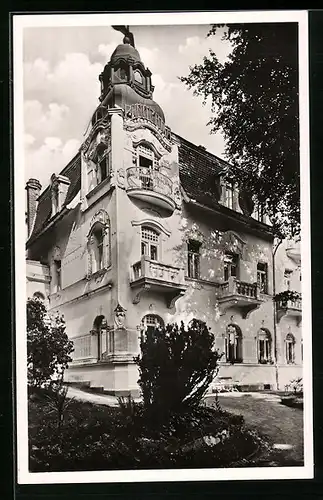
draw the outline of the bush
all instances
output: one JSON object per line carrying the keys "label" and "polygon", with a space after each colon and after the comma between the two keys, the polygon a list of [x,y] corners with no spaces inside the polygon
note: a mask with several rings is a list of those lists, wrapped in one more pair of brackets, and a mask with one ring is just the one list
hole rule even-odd
{"label": "bush", "polygon": [[70,355],[73,350],[73,342],[68,339],[65,330],[65,323],[63,317],[57,315],[53,317],[48,316],[45,306],[41,300],[36,298],[29,298],[27,302],[27,351],[28,385],[31,387],[40,388],[50,385],[54,378],[61,378],[71,359]]}
{"label": "bush", "polygon": [[141,342],[141,355],[135,359],[139,367],[140,378],[138,382],[141,388],[143,399],[144,410],[158,427],[168,420],[170,414],[179,413],[186,409],[196,408],[200,403],[218,369],[218,361],[221,357],[217,351],[213,350],[214,342],[214,336],[209,330],[204,322],[194,319],[189,324],[187,329],[182,322],[180,326],[171,323],[164,328],[152,330],[144,336]]}
{"label": "bush", "polygon": [[[161,432],[153,432],[152,428],[147,432],[142,405],[126,405],[123,409],[100,406],[75,401],[71,401],[68,412],[58,427],[55,412],[51,412],[47,396],[29,402],[31,420],[35,426],[30,426],[30,468],[32,472],[47,471],[138,469],[196,467],[225,467],[257,451],[259,446],[259,437],[244,428],[243,418],[223,411],[219,412],[214,408],[200,406],[196,409],[170,415],[169,425],[164,427]],[[226,440],[221,440],[214,446],[210,446],[200,438],[207,436],[221,436],[226,435]],[[135,412],[130,420],[128,411]]]}

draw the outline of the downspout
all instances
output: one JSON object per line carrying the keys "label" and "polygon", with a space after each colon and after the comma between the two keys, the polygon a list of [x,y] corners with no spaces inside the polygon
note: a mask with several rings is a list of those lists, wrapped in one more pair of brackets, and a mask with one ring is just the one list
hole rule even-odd
{"label": "downspout", "polygon": [[275,370],[275,374],[277,391],[279,389],[278,374],[277,351],[277,327],[276,323],[277,315],[277,305],[275,300],[276,290],[276,285],[275,272],[276,268],[275,263],[275,259],[276,253],[279,247],[282,242],[282,239],[280,239],[273,251],[272,255],[273,275],[273,311],[274,319],[273,323],[274,327],[274,350]]}

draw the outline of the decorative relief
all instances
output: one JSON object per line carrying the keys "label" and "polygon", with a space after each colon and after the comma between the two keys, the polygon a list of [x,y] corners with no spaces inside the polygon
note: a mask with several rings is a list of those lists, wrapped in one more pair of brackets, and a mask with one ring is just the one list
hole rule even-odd
{"label": "decorative relief", "polygon": [[114,325],[115,329],[125,329],[126,309],[125,309],[118,303],[114,311],[115,312]]}
{"label": "decorative relief", "polygon": [[117,172],[117,183],[119,187],[124,188],[125,186],[125,170],[123,168],[119,168]]}
{"label": "decorative relief", "polygon": [[96,222],[99,222],[105,226],[109,226],[109,218],[108,213],[103,209],[99,209],[94,215],[91,220],[90,225],[91,229]]}
{"label": "decorative relief", "polygon": [[[171,152],[172,148],[171,142],[166,139],[158,130],[156,127],[148,122],[134,122],[129,120],[125,120],[124,124],[124,128],[129,131],[136,131],[136,133],[143,131],[150,132],[154,141],[158,141],[163,147],[167,151]],[[151,138],[149,142],[152,142]],[[160,144],[159,147],[160,149]]]}

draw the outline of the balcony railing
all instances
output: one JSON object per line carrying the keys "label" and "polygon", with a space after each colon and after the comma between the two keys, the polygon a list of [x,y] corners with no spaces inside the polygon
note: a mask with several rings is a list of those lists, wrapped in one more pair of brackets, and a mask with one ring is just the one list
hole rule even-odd
{"label": "balcony railing", "polygon": [[248,298],[255,299],[259,299],[259,291],[257,283],[248,283],[237,280],[231,277],[228,281],[224,283],[218,284],[218,293],[219,297],[224,297],[232,295],[237,295]]}
{"label": "balcony railing", "polygon": [[234,277],[230,277],[228,281],[217,284],[217,296],[220,306],[224,309],[232,307],[237,307],[241,308],[246,317],[254,309],[258,308],[261,303],[259,289],[257,283],[249,283],[238,280]]}
{"label": "balcony railing", "polygon": [[286,315],[287,316],[293,317],[295,318],[298,325],[300,324],[302,317],[302,299],[300,298],[298,299],[292,300],[288,300],[284,299],[277,302],[277,321],[280,322],[281,318]]}
{"label": "balcony railing", "polygon": [[161,292],[168,296],[169,302],[168,307],[172,307],[176,299],[185,292],[186,288],[185,284],[184,271],[182,268],[154,261],[147,256],[142,256],[141,260],[132,265],[131,287],[138,290],[134,298],[134,303],[139,303],[142,292],[150,289]]}
{"label": "balcony railing", "polygon": [[277,309],[292,309],[301,311],[302,307],[302,300],[300,299],[296,299],[298,300],[282,300],[278,302],[277,303]]}
{"label": "balcony railing", "polygon": [[74,346],[74,350],[72,354],[73,361],[89,358],[96,358],[99,352],[94,352],[93,345],[92,336],[91,334],[87,334],[81,336],[75,337],[71,339]]}
{"label": "balcony railing", "polygon": [[126,172],[127,184],[127,190],[128,194],[134,197],[155,203],[165,208],[174,210],[175,206],[173,191],[173,183],[171,179],[159,171],[144,167],[129,167]]}

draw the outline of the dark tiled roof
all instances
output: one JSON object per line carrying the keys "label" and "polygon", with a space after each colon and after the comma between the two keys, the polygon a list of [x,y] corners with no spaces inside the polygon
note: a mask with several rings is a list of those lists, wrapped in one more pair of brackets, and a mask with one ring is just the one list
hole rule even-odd
{"label": "dark tiled roof", "polygon": [[[77,154],[59,174],[69,178],[71,182],[69,187],[64,205],[68,205],[72,201],[79,191],[81,186],[81,164],[80,153]],[[41,195],[40,194],[36,217],[32,233],[29,239],[32,239],[43,230],[51,216],[51,210],[52,206],[51,199],[51,192],[49,185]]]}
{"label": "dark tiled roof", "polygon": [[218,201],[220,194],[220,175],[228,172],[231,168],[229,164],[223,160],[210,153],[200,146],[197,146],[176,134],[172,134],[174,139],[178,145],[180,178],[182,186],[189,197],[207,206],[211,207],[218,206]]}

